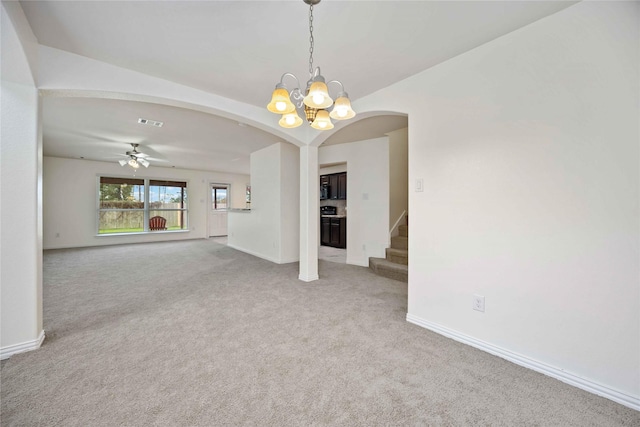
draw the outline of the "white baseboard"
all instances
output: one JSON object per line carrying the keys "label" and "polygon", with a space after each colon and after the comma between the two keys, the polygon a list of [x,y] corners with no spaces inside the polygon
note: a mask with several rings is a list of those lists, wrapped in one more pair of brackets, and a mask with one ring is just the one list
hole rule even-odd
{"label": "white baseboard", "polygon": [[44,330],[42,330],[38,338],[34,340],[12,345],[0,348],[0,360],[7,359],[16,354],[20,353],[34,350],[38,349],[41,345],[45,338]]}
{"label": "white baseboard", "polygon": [[232,244],[227,244],[228,247],[232,248],[245,253],[255,256],[259,258],[264,259],[277,264],[286,264],[296,262],[300,259],[292,257],[291,258],[278,260],[278,259],[256,252],[239,247]]}
{"label": "white baseboard", "polygon": [[454,340],[471,346],[507,360],[516,364],[536,371],[586,391],[606,398],[630,408],[640,411],[640,397],[632,396],[612,389],[600,384],[538,361],[466,335],[429,321],[420,318],[411,314],[407,314],[406,319],[409,322],[425,328]]}

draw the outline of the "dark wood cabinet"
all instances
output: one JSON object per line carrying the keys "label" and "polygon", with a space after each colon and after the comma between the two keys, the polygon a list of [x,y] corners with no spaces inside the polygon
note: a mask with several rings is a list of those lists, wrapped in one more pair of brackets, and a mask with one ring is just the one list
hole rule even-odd
{"label": "dark wood cabinet", "polygon": [[331,218],[326,217],[322,217],[321,220],[321,244],[324,245],[329,246],[331,242]]}
{"label": "dark wood cabinet", "polygon": [[333,175],[329,175],[329,187],[330,199],[338,199],[338,175],[336,174],[331,174]]}
{"label": "dark wood cabinet", "polygon": [[340,200],[347,200],[347,172],[340,173],[320,176],[320,199],[323,200],[327,199]]}
{"label": "dark wood cabinet", "polygon": [[337,198],[340,199],[345,200],[347,197],[347,176],[346,172],[338,174],[337,179]]}
{"label": "dark wood cabinet", "polygon": [[341,247],[340,234],[340,228],[341,222],[339,218],[333,218],[331,219],[330,242],[331,246],[337,247]]}
{"label": "dark wood cabinet", "polygon": [[322,217],[321,220],[321,245],[330,246],[340,248],[346,248],[346,218]]}

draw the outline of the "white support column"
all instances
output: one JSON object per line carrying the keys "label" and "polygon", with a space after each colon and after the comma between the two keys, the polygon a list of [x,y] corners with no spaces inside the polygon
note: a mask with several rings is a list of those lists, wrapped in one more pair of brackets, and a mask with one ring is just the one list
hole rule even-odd
{"label": "white support column", "polygon": [[302,146],[300,149],[300,249],[299,272],[299,279],[306,282],[318,280],[319,215],[319,180],[318,157],[318,147],[310,146]]}
{"label": "white support column", "polygon": [[41,183],[42,177],[40,121],[38,91],[33,78],[34,73],[30,67],[29,58],[37,41],[29,29],[20,5],[14,2],[1,2],[0,9],[1,68],[0,89],[0,132],[2,136],[0,146],[1,165],[0,170],[0,204],[3,208],[0,212],[0,294],[0,360],[21,352],[38,349],[44,338],[42,307],[42,206]]}

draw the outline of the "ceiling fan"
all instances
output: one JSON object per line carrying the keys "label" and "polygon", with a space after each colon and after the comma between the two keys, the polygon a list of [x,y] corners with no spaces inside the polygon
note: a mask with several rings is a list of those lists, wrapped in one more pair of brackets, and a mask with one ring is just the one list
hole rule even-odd
{"label": "ceiling fan", "polygon": [[148,169],[150,163],[142,157],[148,156],[143,153],[138,151],[137,148],[140,145],[136,143],[130,143],[133,149],[124,153],[129,157],[128,161],[127,159],[119,160],[119,164],[123,167],[128,164],[134,169],[138,169],[141,165]]}

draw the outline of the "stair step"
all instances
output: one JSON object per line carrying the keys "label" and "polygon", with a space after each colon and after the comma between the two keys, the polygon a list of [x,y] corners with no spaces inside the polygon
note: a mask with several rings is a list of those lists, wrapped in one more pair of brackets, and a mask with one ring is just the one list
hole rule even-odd
{"label": "stair step", "polygon": [[386,248],[386,259],[391,262],[404,265],[408,265],[408,250],[404,249]]}
{"label": "stair step", "polygon": [[408,237],[402,236],[395,236],[391,238],[391,247],[397,249],[408,249]]}
{"label": "stair step", "polygon": [[383,258],[375,258],[371,257],[373,258],[369,258],[369,266],[376,274],[392,279],[405,282],[408,282],[408,266],[395,263],[389,261]]}
{"label": "stair step", "polygon": [[404,237],[408,237],[408,225],[399,225],[398,229],[399,231],[399,235]]}

